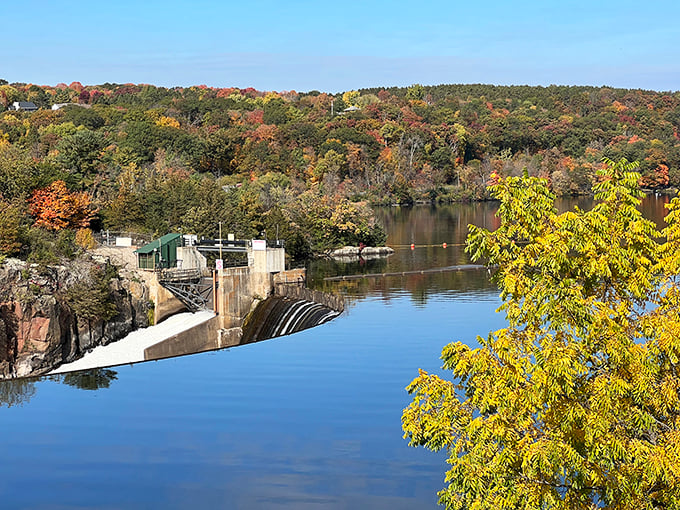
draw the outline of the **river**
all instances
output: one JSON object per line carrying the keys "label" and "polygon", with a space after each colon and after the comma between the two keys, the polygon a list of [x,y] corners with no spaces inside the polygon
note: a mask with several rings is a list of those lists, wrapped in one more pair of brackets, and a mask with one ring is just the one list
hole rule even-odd
{"label": "river", "polygon": [[[408,447],[402,436],[400,416],[409,399],[404,389],[420,368],[441,373],[439,355],[444,344],[457,339],[475,345],[475,338],[503,325],[503,318],[494,312],[500,301],[484,270],[330,282],[323,277],[344,274],[409,271],[469,263],[462,247],[469,223],[494,227],[494,203],[379,210],[395,253],[387,259],[344,264],[318,260],[309,267],[310,286],[347,295],[347,312],[328,324],[285,337],[214,352],[157,361],[0,384],[0,422],[2,457],[0,468],[0,493],[3,509],[118,509],[179,508],[412,509],[436,508],[436,492],[444,486],[445,455]],[[650,198],[645,203],[646,214],[659,218],[665,198]]]}

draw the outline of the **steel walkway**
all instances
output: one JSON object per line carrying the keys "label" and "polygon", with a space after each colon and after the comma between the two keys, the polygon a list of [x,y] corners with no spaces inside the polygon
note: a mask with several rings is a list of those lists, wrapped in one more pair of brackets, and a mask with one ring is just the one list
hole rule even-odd
{"label": "steel walkway", "polygon": [[190,311],[195,312],[201,310],[211,309],[212,299],[213,285],[209,270],[204,272],[199,269],[163,269],[157,271],[158,279],[159,283],[181,301]]}

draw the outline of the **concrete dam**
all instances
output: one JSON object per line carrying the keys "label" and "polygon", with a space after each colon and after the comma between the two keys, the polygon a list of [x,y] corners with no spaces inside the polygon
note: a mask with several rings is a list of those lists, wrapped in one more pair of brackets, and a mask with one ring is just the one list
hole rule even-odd
{"label": "concrete dam", "polygon": [[253,249],[248,247],[248,265],[203,272],[199,275],[185,269],[177,270],[173,286],[172,279],[172,270],[157,273],[151,284],[157,322],[187,307],[187,296],[193,294],[194,300],[203,298],[206,308],[215,311],[215,316],[205,322],[172,336],[145,349],[144,360],[152,360],[236,346],[290,334],[326,323],[341,314],[345,308],[342,296],[312,290],[305,287],[306,269],[285,270],[285,251],[281,247]]}
{"label": "concrete dam", "polygon": [[[285,252],[282,246],[267,246],[266,241],[244,241],[237,247],[246,258],[238,266],[214,271],[207,268],[206,259],[195,246],[174,245],[172,251],[158,239],[136,250],[130,237],[119,245],[116,237],[116,246],[102,245],[75,269],[66,265],[58,265],[41,270],[17,259],[7,259],[0,269],[0,380],[91,368],[99,368],[223,348],[288,334],[321,324],[339,315],[344,309],[343,300],[337,296],[305,289],[305,269],[285,270]],[[118,313],[107,320],[79,318],[64,299],[58,297],[59,291],[81,282],[88,268],[100,267],[116,266],[116,275],[108,283],[109,300]],[[174,243],[181,235],[169,235],[162,236]]]}

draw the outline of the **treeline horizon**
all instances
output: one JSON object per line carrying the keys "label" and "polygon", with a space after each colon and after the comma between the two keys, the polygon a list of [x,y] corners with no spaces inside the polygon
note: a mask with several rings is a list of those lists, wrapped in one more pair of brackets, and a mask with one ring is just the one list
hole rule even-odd
{"label": "treeline horizon", "polygon": [[[163,234],[172,230],[212,235],[217,221],[231,222],[236,235],[250,235],[282,231],[303,251],[320,252],[338,244],[380,240],[367,205],[406,204],[488,199],[487,186],[503,177],[525,173],[545,178],[557,196],[589,193],[602,159],[639,161],[643,187],[657,189],[680,186],[680,93],[592,86],[508,86],[472,84],[369,88],[330,94],[317,91],[264,92],[249,88],[195,86],[168,88],[149,85],[121,84],[37,86],[0,80],[0,191],[3,203],[25,200],[59,180],[73,193],[87,191],[96,210],[92,226]],[[34,112],[12,111],[13,103],[29,100],[42,109]],[[36,219],[24,210],[25,224],[31,226]],[[70,105],[52,111],[53,103]],[[311,216],[325,219],[314,223]]]}

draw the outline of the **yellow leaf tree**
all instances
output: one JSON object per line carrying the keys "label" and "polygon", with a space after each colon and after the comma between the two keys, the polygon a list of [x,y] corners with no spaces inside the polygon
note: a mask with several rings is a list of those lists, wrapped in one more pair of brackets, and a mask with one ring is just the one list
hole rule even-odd
{"label": "yellow leaf tree", "polygon": [[458,341],[443,348],[444,368],[453,371],[452,382],[423,371],[407,388],[415,398],[402,415],[403,429],[411,444],[448,450],[450,467],[445,478],[448,485],[439,493],[441,503],[452,509],[580,509],[584,508],[637,509],[678,508],[680,504],[680,285],[680,199],[676,198],[668,205],[667,227],[661,232],[639,212],[640,192],[637,164],[606,160],[594,190],[598,204],[588,212],[577,209],[559,215],[544,180],[510,177],[490,188],[499,201],[500,227],[493,232],[470,225],[467,249],[474,260],[484,259],[493,267],[503,302],[498,311],[506,314],[508,326],[477,340],[481,347],[473,349]]}
{"label": "yellow leaf tree", "polygon": [[352,91],[347,91],[343,93],[342,98],[343,101],[346,105],[351,106],[357,106],[357,102],[360,96],[359,92],[355,90],[350,90]]}

